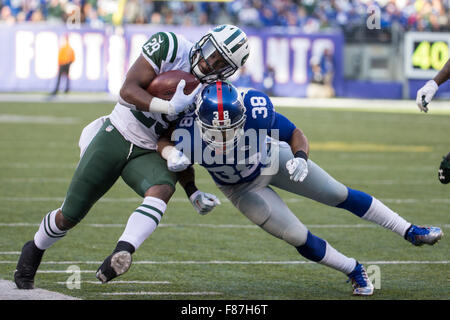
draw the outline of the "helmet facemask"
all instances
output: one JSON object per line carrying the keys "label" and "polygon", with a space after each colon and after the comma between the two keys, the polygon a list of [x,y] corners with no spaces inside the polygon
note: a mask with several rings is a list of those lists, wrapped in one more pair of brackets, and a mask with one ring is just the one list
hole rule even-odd
{"label": "helmet facemask", "polygon": [[245,110],[242,99],[238,95],[238,99],[243,108],[242,117],[232,124],[232,119],[229,118],[228,113],[224,110],[224,120],[215,119],[214,118],[210,124],[202,120],[199,114],[199,109],[202,104],[202,95],[198,95],[196,104],[198,107],[195,112],[197,124],[201,131],[201,136],[207,147],[217,152],[223,153],[227,153],[231,151],[236,147],[239,140],[244,134],[244,127],[246,119]]}
{"label": "helmet facemask", "polygon": [[207,146],[212,149],[220,152],[227,153],[231,151],[236,147],[239,140],[244,134],[244,128],[246,117],[245,113],[239,121],[232,125],[222,125],[224,126],[209,125],[199,119],[198,116],[196,120],[201,131],[201,135]]}
{"label": "helmet facemask", "polygon": [[191,72],[194,75],[203,83],[211,83],[218,80],[222,80],[227,78],[234,74],[239,68],[230,60],[211,34],[207,34],[194,46],[190,54]]}

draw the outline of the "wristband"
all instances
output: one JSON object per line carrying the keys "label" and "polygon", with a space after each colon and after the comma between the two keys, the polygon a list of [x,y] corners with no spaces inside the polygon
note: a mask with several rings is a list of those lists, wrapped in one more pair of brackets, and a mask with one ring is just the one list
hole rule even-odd
{"label": "wristband", "polygon": [[149,105],[149,112],[155,112],[160,113],[169,114],[170,106],[170,102],[156,97],[153,97]]}
{"label": "wristband", "polygon": [[432,80],[430,80],[426,83],[432,86],[436,91],[438,90],[439,86],[436,81]]}
{"label": "wristband", "polygon": [[196,183],[192,182],[193,181],[189,182],[185,185],[184,189],[189,199],[191,196],[191,195],[195,193],[198,189],[195,184]]}
{"label": "wristband", "polygon": [[297,158],[301,158],[305,160],[306,162],[308,159],[308,155],[302,150],[297,151],[294,155]]}

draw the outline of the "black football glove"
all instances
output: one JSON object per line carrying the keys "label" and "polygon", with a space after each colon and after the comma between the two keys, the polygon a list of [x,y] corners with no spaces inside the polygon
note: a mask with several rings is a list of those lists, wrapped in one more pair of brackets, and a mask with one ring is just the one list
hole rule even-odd
{"label": "black football glove", "polygon": [[450,153],[448,153],[447,156],[443,157],[443,159],[440,165],[438,173],[438,177],[440,182],[444,184],[448,184],[450,181]]}

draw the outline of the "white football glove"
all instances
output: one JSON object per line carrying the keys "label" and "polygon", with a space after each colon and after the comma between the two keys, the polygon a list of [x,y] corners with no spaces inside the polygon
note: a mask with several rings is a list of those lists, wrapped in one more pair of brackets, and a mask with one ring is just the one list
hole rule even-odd
{"label": "white football glove", "polygon": [[167,159],[167,166],[169,170],[170,171],[174,172],[178,172],[182,171],[186,169],[191,165],[190,161],[185,154],[174,147],[169,147],[168,151],[167,153],[165,148],[165,151],[164,149],[162,154],[163,158]]}
{"label": "white football glove", "polygon": [[303,181],[306,177],[308,173],[308,169],[307,162],[305,159],[301,158],[294,158],[286,162],[286,168],[288,171],[290,175],[290,180],[292,180],[295,182],[303,182]]}
{"label": "white football glove", "polygon": [[201,82],[190,94],[186,95],[184,94],[184,90],[186,83],[183,78],[178,84],[175,92],[172,98],[169,102],[169,106],[168,113],[170,115],[174,115],[179,113],[190,107],[190,106],[194,101],[196,96],[202,87]]}
{"label": "white football glove", "polygon": [[420,110],[425,112],[425,114],[428,110],[428,109],[427,105],[430,103],[438,89],[438,87],[437,83],[433,80],[429,80],[421,89],[419,89],[417,93],[416,102]]}
{"label": "white football glove", "polygon": [[220,200],[214,195],[209,193],[206,193],[198,190],[192,194],[189,199],[194,207],[198,213],[202,215],[206,215],[208,213],[216,206],[221,204]]}

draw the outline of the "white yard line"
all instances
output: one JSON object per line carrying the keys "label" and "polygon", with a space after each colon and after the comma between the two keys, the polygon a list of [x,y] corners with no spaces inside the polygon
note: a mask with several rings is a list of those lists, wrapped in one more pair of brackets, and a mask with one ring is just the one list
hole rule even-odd
{"label": "white yard line", "polygon": [[[312,261],[299,261],[295,260],[291,261],[233,261],[226,260],[226,261],[221,260],[201,261],[186,260],[174,261],[155,261],[144,260],[140,261],[134,261],[133,264],[139,265],[222,265],[226,264],[231,265],[294,265],[317,264]],[[403,265],[426,264],[449,264],[450,260],[439,260],[433,261],[429,260],[419,261],[421,260],[409,261],[383,260],[381,261],[360,261],[361,263],[366,264],[393,265]],[[44,261],[40,265],[95,265],[102,263],[102,261]],[[38,270],[38,273],[70,273],[70,271],[64,270],[50,270]],[[0,261],[0,264],[15,264],[18,262],[10,260],[11,261]],[[95,273],[97,270],[80,270],[81,273]]]}
{"label": "white yard line", "polygon": [[[425,181],[421,181],[417,180],[364,180],[350,181],[346,181],[347,184],[360,185],[435,185],[437,181],[431,180]],[[72,178],[63,178],[41,177],[31,177],[29,178],[24,177],[20,178],[0,178],[0,182],[5,183],[17,184],[30,183],[63,183],[65,184],[70,182]],[[196,183],[209,183],[213,181],[210,179],[196,179]]]}
{"label": "white yard line", "polygon": [[[171,282],[169,281],[117,281],[116,280],[108,282],[108,285],[127,284],[171,284]],[[82,283],[90,284],[101,285],[103,284],[99,281],[80,281],[80,284],[84,284]],[[64,285],[68,282],[57,282],[55,283]]]}
{"label": "white yard line", "polygon": [[132,296],[139,296],[146,295],[159,296],[163,295],[184,296],[195,296],[216,295],[220,295],[223,293],[217,292],[168,292],[148,291],[140,291],[136,292],[111,292],[101,293],[102,295],[111,296],[125,296],[123,295]]}
{"label": "white yard line", "polygon": [[[441,203],[445,204],[450,203],[450,198],[440,198],[418,199],[405,198],[405,199],[398,198],[396,199],[383,198],[379,200],[386,203]],[[61,197],[0,197],[0,201],[23,202],[63,202],[65,198]],[[134,202],[138,203],[142,202],[142,198],[134,197],[130,198],[103,198],[98,201],[101,202],[108,203],[129,202]],[[282,198],[287,203],[296,203],[308,200],[299,196],[295,198]],[[190,199],[184,198],[174,198],[170,199],[170,202],[184,203],[188,203]],[[220,198],[220,201],[226,203],[231,202],[226,198]]]}
{"label": "white yard line", "polygon": [[[191,227],[198,228],[229,229],[255,229],[260,228],[255,225],[223,224],[162,224],[164,223],[158,225],[159,228],[172,227],[181,228],[179,227],[193,228]],[[309,224],[308,227],[311,228],[335,229],[346,228],[376,228],[380,226],[373,224]],[[0,227],[38,227],[40,223],[0,223]],[[84,224],[84,226],[96,228],[124,228],[126,224]],[[443,228],[449,228],[450,224],[438,224],[440,223],[434,225]],[[14,254],[11,252],[0,252],[0,255],[5,254]]]}

